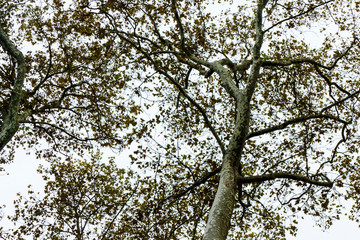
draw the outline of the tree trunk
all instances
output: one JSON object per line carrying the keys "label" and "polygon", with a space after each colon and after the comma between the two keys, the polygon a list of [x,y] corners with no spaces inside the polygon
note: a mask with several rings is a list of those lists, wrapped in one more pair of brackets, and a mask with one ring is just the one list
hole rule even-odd
{"label": "tree trunk", "polygon": [[222,168],[220,174],[220,180],[217,192],[209,214],[209,217],[205,231],[204,240],[222,240],[226,239],[230,226],[230,222],[235,201],[235,195],[237,187],[237,174],[241,156],[248,132],[250,115],[249,102],[245,100],[248,98],[242,97],[243,101],[239,101],[236,125],[233,136],[232,137],[223,159]]}
{"label": "tree trunk", "polygon": [[17,75],[14,81],[14,85],[11,93],[10,102],[8,106],[7,112],[5,111],[1,113],[1,123],[0,142],[0,151],[2,150],[15,134],[18,130],[19,126],[19,110],[20,102],[22,98],[22,90],[24,82],[26,67],[25,60],[22,52],[15,47],[8,38],[6,34],[0,26],[0,44],[3,48],[8,54],[16,59],[17,63]]}
{"label": "tree trunk", "polygon": [[246,88],[242,90],[236,89],[235,91],[233,80],[229,79],[229,75],[224,72],[224,68],[217,71],[219,74],[225,88],[229,94],[235,98],[238,107],[234,131],[223,159],[222,168],[220,174],[220,180],[217,192],[209,214],[209,218],[207,223],[203,240],[225,240],[228,234],[231,219],[235,201],[235,194],[237,187],[238,168],[240,164],[241,156],[248,134],[250,117],[250,104],[253,93],[255,89],[261,66],[260,51],[262,46],[264,33],[262,30],[262,12],[268,0],[258,0],[257,9],[255,18],[256,36],[255,43],[252,49],[253,60]]}

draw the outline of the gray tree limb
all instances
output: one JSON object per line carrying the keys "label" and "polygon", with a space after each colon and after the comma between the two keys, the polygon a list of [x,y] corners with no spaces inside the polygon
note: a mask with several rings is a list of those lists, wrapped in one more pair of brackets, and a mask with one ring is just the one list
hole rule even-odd
{"label": "gray tree limb", "polygon": [[20,103],[23,96],[22,92],[23,88],[26,69],[25,59],[22,53],[9,39],[4,31],[0,26],[0,43],[3,49],[12,57],[16,59],[17,65],[17,73],[11,93],[10,101],[8,105],[7,112],[2,113],[2,119],[0,137],[0,150],[2,150],[15,134],[18,130],[19,126],[19,113]]}
{"label": "gray tree limb", "polygon": [[322,181],[314,180],[305,176],[290,173],[286,172],[281,172],[277,173],[274,173],[256,176],[240,177],[238,178],[238,182],[239,184],[248,183],[259,183],[271,180],[282,179],[289,179],[303,182],[318,186],[329,187],[330,189],[333,185],[333,182],[329,181]]}

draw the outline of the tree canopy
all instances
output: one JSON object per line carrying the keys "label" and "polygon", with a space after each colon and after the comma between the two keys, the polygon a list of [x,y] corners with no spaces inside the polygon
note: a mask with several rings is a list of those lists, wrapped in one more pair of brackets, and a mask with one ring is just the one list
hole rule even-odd
{"label": "tree canopy", "polygon": [[[360,81],[359,32],[360,3],[348,0],[243,1],[239,3],[229,0],[212,1],[208,0],[82,0],[74,1],[52,0],[3,1],[0,40],[3,49],[1,67],[1,125],[0,140],[4,149],[2,155],[5,163],[18,146],[39,146],[38,157],[48,158],[76,151],[79,155],[95,146],[133,150],[130,156],[134,169],[139,170],[138,189],[130,184],[124,193],[120,184],[113,194],[113,202],[99,202],[99,208],[109,203],[116,208],[102,220],[112,219],[132,190],[133,196],[127,214],[131,213],[132,219],[122,218],[110,227],[113,234],[126,221],[128,228],[117,238],[152,239],[283,239],[286,233],[296,234],[297,215],[304,214],[313,216],[321,226],[328,227],[343,213],[341,201],[354,200],[351,218],[356,219],[359,206],[359,178],[358,133]],[[78,196],[71,185],[59,185],[51,190],[44,200],[53,195],[51,205],[59,203],[57,191],[70,191],[70,196]],[[64,167],[64,177],[74,167],[84,164],[67,158],[68,164],[53,160],[53,166]],[[92,184],[92,179],[86,179],[81,184],[92,197],[94,189],[86,189],[87,184]],[[48,151],[41,150],[42,138],[52,146]],[[101,221],[99,232],[103,233],[108,225]],[[28,207],[27,217],[31,218],[35,213]],[[87,169],[98,166],[96,162],[90,162]],[[62,225],[73,220],[59,220]],[[107,166],[116,172],[114,164]],[[84,171],[75,167],[76,173]],[[47,216],[44,210],[39,216]]]}
{"label": "tree canopy", "polygon": [[[60,161],[53,162],[50,168],[40,167],[39,171],[47,182],[44,191],[44,197],[39,193],[35,193],[29,185],[29,197],[25,198],[21,196],[15,202],[16,213],[11,219],[11,221],[22,224],[10,234],[6,236],[9,239],[24,239],[25,236],[32,236],[36,239],[94,239],[117,239],[113,237],[130,231],[124,222],[129,220],[131,214],[121,214],[127,211],[131,204],[128,204],[136,199],[132,199],[136,192],[136,182],[131,184],[130,176],[134,177],[134,173],[130,172],[126,175],[124,170],[116,167],[114,159],[110,159],[108,163],[101,163],[99,153],[93,153],[90,162],[83,159],[70,159],[66,162]],[[118,217],[122,220],[123,224],[113,226],[115,222],[119,223]],[[125,215],[129,215],[127,220]]]}

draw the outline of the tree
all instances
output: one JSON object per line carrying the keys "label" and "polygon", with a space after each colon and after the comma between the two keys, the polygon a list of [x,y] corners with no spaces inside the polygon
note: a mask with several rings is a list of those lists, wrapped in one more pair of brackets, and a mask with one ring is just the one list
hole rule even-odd
{"label": "tree", "polygon": [[[146,177],[149,191],[141,198],[148,206],[140,211],[145,218],[135,224],[147,223],[143,229],[136,227],[138,236],[157,239],[199,238],[204,234],[203,239],[224,239],[228,238],[247,239],[282,239],[286,231],[296,234],[296,216],[300,212],[322,219],[320,224],[328,228],[343,210],[338,200],[350,198],[355,200],[354,211],[358,208],[358,145],[357,128],[359,116],[359,49],[357,20],[359,16],[360,5],[351,1],[320,0],[306,1],[249,1],[237,4],[230,1],[218,1],[224,5],[215,5],[209,1],[173,0],[169,1],[155,0],[151,1],[135,0],[94,1],[80,0],[67,4],[63,1],[47,1],[46,15],[48,19],[39,23],[37,27],[61,47],[62,39],[60,33],[65,32],[66,38],[73,40],[72,55],[81,66],[105,62],[108,69],[94,73],[97,79],[114,75],[114,82],[109,91],[119,90],[113,97],[129,93],[131,102],[127,116],[133,119],[134,128],[127,136],[141,143],[131,157],[139,169],[153,170],[153,174]],[[305,34],[316,30],[317,42],[312,41]],[[211,10],[211,6],[223,6],[225,10],[220,14]],[[75,71],[68,71],[72,79],[81,78]],[[34,30],[25,24],[28,38]],[[109,54],[104,50],[108,48],[112,50]]]}
{"label": "tree", "polygon": [[131,182],[130,176],[135,177],[134,172],[127,172],[126,174],[124,169],[119,169],[115,164],[114,159],[110,159],[108,163],[101,163],[100,154],[96,153],[92,155],[90,162],[86,160],[70,159],[63,161],[58,160],[52,163],[50,168],[40,167],[39,171],[43,176],[46,183],[43,194],[35,193],[29,185],[29,197],[25,198],[21,196],[15,202],[15,215],[10,218],[18,227],[8,234],[7,239],[26,239],[25,236],[30,236],[34,239],[113,239],[128,227],[123,223],[123,226],[114,224],[120,218],[121,214],[127,210],[127,206],[136,192],[136,182]]}
{"label": "tree", "polygon": [[[0,73],[1,80],[0,109],[0,139],[1,163],[9,163],[13,157],[15,150],[19,147],[36,149],[39,158],[48,158],[56,155],[54,151],[67,155],[73,152],[81,153],[92,148],[92,144],[96,142],[102,146],[110,146],[116,149],[120,149],[127,144],[127,136],[119,131],[123,129],[131,129],[135,124],[136,110],[131,110],[132,114],[125,114],[131,109],[137,109],[133,104],[128,104],[126,95],[120,96],[121,84],[119,84],[117,70],[112,70],[108,63],[114,50],[110,44],[103,43],[99,45],[79,41],[74,35],[68,35],[66,29],[52,25],[46,15],[48,7],[39,1],[16,0],[12,1],[1,0],[0,43],[2,47]],[[107,59],[99,59],[102,53],[110,55]],[[49,148],[44,149],[44,143],[50,143]],[[52,20],[56,21],[57,14]],[[81,57],[81,61],[76,60]]]}

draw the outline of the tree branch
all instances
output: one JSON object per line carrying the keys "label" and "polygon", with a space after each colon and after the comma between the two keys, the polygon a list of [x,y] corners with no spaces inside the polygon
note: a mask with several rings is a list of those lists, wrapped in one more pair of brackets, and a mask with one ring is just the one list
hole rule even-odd
{"label": "tree branch", "polygon": [[348,96],[333,103],[328,106],[323,108],[320,112],[321,113],[325,112],[327,110],[344,102],[347,101],[347,100],[352,98],[360,93],[360,90],[356,91],[350,95],[348,95]]}
{"label": "tree branch", "polygon": [[334,97],[332,95],[332,86],[334,86],[339,90],[344,93],[348,95],[352,95],[351,94],[336,83],[332,82],[319,68],[319,67],[315,65],[315,69],[319,75],[323,78],[328,85],[329,87],[329,94],[334,100]]}
{"label": "tree branch", "polygon": [[205,110],[190,96],[189,96],[184,88],[172,77],[166,72],[160,69],[155,66],[156,71],[168,78],[171,83],[175,85],[177,87],[181,94],[183,94],[185,98],[189,100],[199,111],[203,118],[207,127],[208,127],[212,134],[215,138],[217,142],[220,147],[223,154],[225,154],[225,147],[223,143],[220,138],[215,129],[212,125],[207,115]]}
{"label": "tree branch", "polygon": [[21,121],[21,123],[33,124],[36,128],[36,125],[46,125],[51,127],[63,133],[69,137],[76,140],[80,142],[92,141],[97,140],[102,140],[102,138],[101,137],[91,138],[83,138],[85,139],[80,138],[77,136],[69,132],[65,129],[58,126],[57,125],[45,122],[28,121],[24,120],[25,121]]}
{"label": "tree branch", "polygon": [[307,121],[308,120],[322,118],[326,119],[330,119],[341,122],[341,123],[345,124],[349,124],[349,122],[347,122],[341,119],[330,115],[322,114],[318,114],[316,115],[312,115],[301,117],[294,118],[286,121],[278,125],[267,128],[257,131],[253,132],[248,135],[247,139],[269,133],[279,130],[285,129],[288,125],[295,124]]}
{"label": "tree branch", "polygon": [[[332,70],[343,57],[345,57],[358,40],[356,36],[350,46],[343,51],[339,56],[335,58],[334,62],[329,66],[324,65],[310,58],[301,58],[288,60],[282,61],[263,61],[262,65],[263,67],[272,66],[289,66],[293,64],[297,64],[306,63],[312,64],[316,69],[317,71],[320,67],[321,68],[328,70]],[[339,90],[343,91],[342,89]]]}
{"label": "tree branch", "polygon": [[309,9],[298,14],[293,16],[291,16],[280,21],[276,23],[270,27],[263,31],[265,32],[263,33],[267,32],[273,28],[289,20],[294,19],[301,16],[306,14],[312,11],[317,8],[327,4],[335,0],[330,0],[325,2],[324,2],[320,4],[309,8]]}
{"label": "tree branch", "polygon": [[[113,19],[111,15],[106,12],[104,12],[104,13],[110,21],[113,28],[113,30],[118,37],[131,45],[141,54],[148,60],[151,62],[156,72],[157,72],[165,77],[174,85],[175,85],[180,92],[184,97],[190,101],[193,106],[198,109],[201,114],[202,115],[206,125],[208,127],[215,138],[220,147],[223,154],[225,154],[225,147],[219,136],[216,132],[209,119],[207,116],[206,111],[189,95],[188,95],[186,90],[181,86],[179,82],[174,79],[169,73],[161,69],[156,61],[151,57],[149,53],[144,50],[141,46],[139,46],[126,36],[123,36],[127,34],[120,31],[119,31],[116,23]],[[190,64],[190,67],[195,67],[196,69],[198,68]]]}
{"label": "tree branch", "polygon": [[135,188],[132,193],[133,194],[129,194],[130,196],[124,201],[122,206],[115,215],[110,222],[110,223],[107,224],[107,226],[101,235],[102,236],[100,240],[101,240],[105,239],[109,231],[112,227],[115,221],[120,214],[127,205],[130,200],[134,197],[137,189],[139,185],[139,181],[138,181]]}
{"label": "tree branch", "polygon": [[176,0],[171,0],[171,6],[174,13],[176,22],[180,32],[181,46],[182,50],[187,54],[189,54],[189,52],[185,44],[185,38],[184,29],[181,20],[180,16],[179,16],[175,1]]}
{"label": "tree branch", "polygon": [[[319,67],[329,70],[330,70],[336,66],[333,64],[330,66],[326,66],[315,61],[315,60],[308,58],[297,58],[299,59],[295,59],[280,61],[273,61],[267,60],[262,62],[262,66],[264,67],[281,66],[289,66],[295,64],[308,63],[313,65]],[[336,59],[335,62],[337,62]]]}
{"label": "tree branch", "polygon": [[17,63],[17,74],[11,94],[10,101],[8,107],[8,111],[5,115],[1,126],[0,139],[0,150],[2,150],[15,134],[19,127],[19,113],[20,103],[23,96],[22,91],[23,88],[26,69],[25,59],[22,53],[9,39],[6,34],[0,26],[0,44],[5,51],[11,56],[16,59]]}
{"label": "tree branch", "polygon": [[241,177],[241,175],[238,179],[238,183],[240,184],[249,183],[259,183],[271,180],[282,179],[289,179],[303,182],[318,186],[329,187],[330,189],[333,185],[333,182],[329,181],[318,181],[301,175],[293,174],[285,172],[281,172],[277,173],[274,173],[257,176]]}
{"label": "tree branch", "polygon": [[163,201],[165,201],[171,199],[177,199],[183,196],[189,192],[202,184],[206,183],[210,178],[214,176],[220,172],[221,168],[220,167],[211,172],[209,172],[204,176],[200,179],[192,184],[188,187],[180,192],[170,196],[166,197]]}

